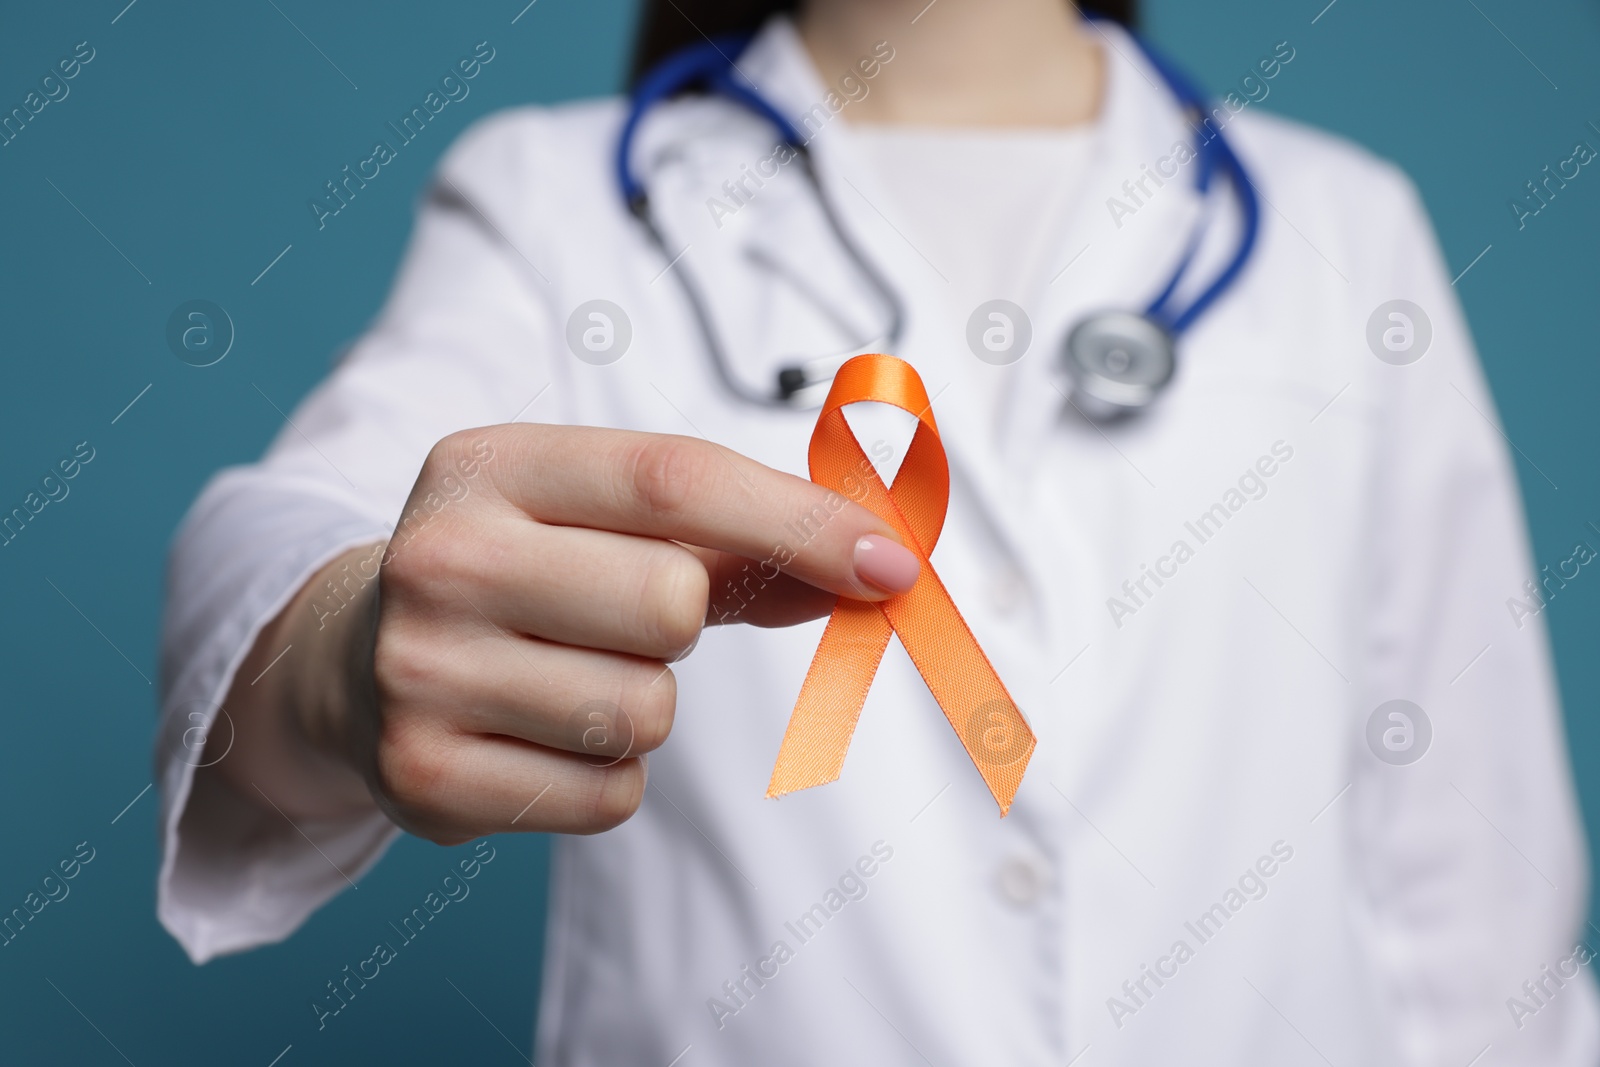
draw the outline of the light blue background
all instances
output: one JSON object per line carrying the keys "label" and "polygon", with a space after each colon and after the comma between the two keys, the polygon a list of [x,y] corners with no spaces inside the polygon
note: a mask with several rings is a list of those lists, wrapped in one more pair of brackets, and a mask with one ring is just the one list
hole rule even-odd
{"label": "light blue background", "polygon": [[[9,7],[0,24],[0,108],[9,111],[76,42],[89,39],[98,55],[15,143],[0,149],[0,338],[0,511],[19,504],[50,466],[87,438],[98,456],[13,544],[0,549],[0,813],[0,911],[9,911],[81,840],[98,850],[62,902],[50,905],[0,957],[0,1061],[92,1064],[131,1063],[267,1063],[291,1044],[282,1065],[358,1062],[513,1063],[530,1051],[547,852],[544,840],[505,837],[466,901],[450,907],[351,1007],[319,1033],[306,1002],[435,886],[454,856],[410,839],[286,944],[194,969],[155,922],[156,806],[152,790],[116,818],[149,782],[156,650],[165,546],[184,509],[211,471],[256,456],[282,422],[255,387],[287,411],[377,310],[406,237],[413,202],[435,158],[468,121],[498,107],[604,93],[620,86],[634,6],[623,0],[541,0],[512,24],[525,0],[319,4],[290,0],[214,4],[151,0],[101,0]],[[1579,138],[1600,145],[1600,13],[1578,0],[1423,0],[1405,5],[1339,0],[1313,24],[1323,2],[1158,2],[1146,19],[1151,36],[1221,91],[1284,39],[1298,51],[1263,106],[1346,134],[1404,165],[1423,189],[1454,271],[1493,246],[1459,283],[1519,465],[1540,564],[1565,558],[1579,537],[1600,546],[1600,475],[1596,469],[1596,238],[1600,233],[1600,173],[1589,167],[1520,233],[1506,203],[1543,165],[1567,158]],[[1586,571],[1549,609],[1578,778],[1591,826],[1600,826],[1600,656],[1600,580]],[[498,57],[326,230],[318,233],[305,201],[483,39]],[[225,361],[202,370],[178,362],[163,342],[168,313],[188,298],[213,299],[231,311],[239,338]],[[251,281],[289,244],[294,247],[256,284]]]}

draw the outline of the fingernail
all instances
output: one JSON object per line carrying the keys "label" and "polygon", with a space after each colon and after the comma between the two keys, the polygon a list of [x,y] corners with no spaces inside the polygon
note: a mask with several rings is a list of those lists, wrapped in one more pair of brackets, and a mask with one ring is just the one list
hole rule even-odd
{"label": "fingernail", "polygon": [[863,580],[883,590],[894,593],[902,593],[914,586],[920,571],[920,561],[913,552],[881,535],[866,535],[857,542],[853,554],[853,561],[856,575]]}

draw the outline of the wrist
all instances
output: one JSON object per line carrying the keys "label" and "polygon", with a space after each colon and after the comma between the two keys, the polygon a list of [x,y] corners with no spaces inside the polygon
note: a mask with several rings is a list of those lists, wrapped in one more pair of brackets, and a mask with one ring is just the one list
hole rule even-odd
{"label": "wrist", "polygon": [[[235,791],[254,802],[269,804],[287,817],[312,819],[356,816],[376,810],[359,757],[363,717],[370,717],[370,703],[361,694],[370,693],[370,635],[374,627],[377,590],[376,564],[382,545],[353,549],[321,569],[262,631],[234,681],[227,700],[237,732],[229,755],[208,771],[227,780]],[[350,571],[372,577],[346,581]]]}
{"label": "wrist", "polygon": [[383,542],[354,549],[329,563],[304,587],[287,610],[284,640],[306,650],[297,670],[286,679],[290,724],[298,742],[319,758],[353,764],[362,713],[371,712],[371,656],[375,629],[378,586],[377,568],[384,549]]}
{"label": "wrist", "polygon": [[298,669],[286,678],[287,731],[306,768],[315,773],[319,806],[346,810],[371,808],[374,804],[367,787],[366,767],[376,709],[372,678],[372,654],[377,623],[378,569],[386,545],[381,542],[354,549],[325,566],[295,600],[289,639],[306,647],[308,653]]}

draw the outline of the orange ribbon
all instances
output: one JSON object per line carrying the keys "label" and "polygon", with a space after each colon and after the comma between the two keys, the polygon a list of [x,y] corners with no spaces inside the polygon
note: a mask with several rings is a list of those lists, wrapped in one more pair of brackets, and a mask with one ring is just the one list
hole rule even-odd
{"label": "orange ribbon", "polygon": [[[1037,741],[928,560],[943,527],[949,496],[949,467],[923,383],[910,365],[890,355],[860,355],[846,362],[835,378],[808,446],[811,479],[871,509],[895,528],[904,544],[922,561],[919,577],[912,589],[878,604],[840,597],[827,625],[789,723],[766,796],[772,797],[837,780],[863,704],[892,632],[896,633],[1000,806],[1002,817],[1008,812]],[[920,420],[892,488],[885,486],[842,415],[844,405],[875,400],[909,412]]]}

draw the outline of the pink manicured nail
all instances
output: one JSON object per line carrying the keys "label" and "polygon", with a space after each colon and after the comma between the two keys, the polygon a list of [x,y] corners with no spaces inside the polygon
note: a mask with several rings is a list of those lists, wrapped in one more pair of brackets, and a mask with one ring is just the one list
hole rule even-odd
{"label": "pink manicured nail", "polygon": [[917,580],[920,570],[920,561],[914,553],[891,540],[879,535],[866,535],[857,542],[853,556],[855,572],[859,578],[885,591],[899,593],[909,590]]}

